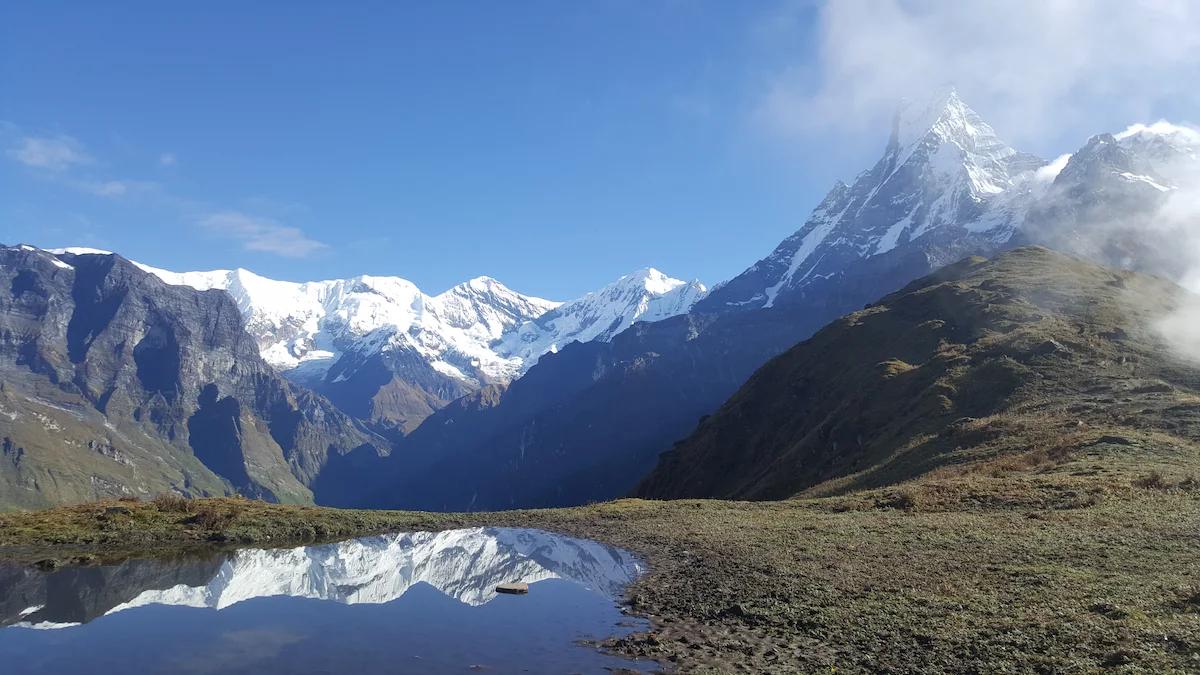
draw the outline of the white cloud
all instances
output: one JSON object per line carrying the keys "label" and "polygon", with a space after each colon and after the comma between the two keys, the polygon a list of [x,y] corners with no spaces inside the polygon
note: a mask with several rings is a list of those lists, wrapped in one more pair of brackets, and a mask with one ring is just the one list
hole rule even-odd
{"label": "white cloud", "polygon": [[27,166],[54,171],[61,171],[76,166],[90,164],[94,161],[78,141],[68,136],[61,135],[54,137],[38,137],[28,136],[21,138],[17,146],[9,149],[8,156]]}
{"label": "white cloud", "polygon": [[1091,119],[1100,111],[1126,120],[1145,118],[1159,101],[1173,101],[1179,105],[1195,105],[1200,99],[1195,83],[1200,73],[1200,4],[1191,0],[974,0],[968,3],[939,0],[829,0],[820,7],[816,66],[797,63],[774,74],[754,109],[754,119],[767,129],[786,136],[805,137],[831,130],[851,134],[878,125],[902,97],[923,97],[930,91],[953,84],[967,102],[982,111],[1012,141],[1031,141]]}
{"label": "white cloud", "polygon": [[1200,363],[1200,306],[1194,302],[1184,302],[1181,307],[1161,318],[1153,326],[1177,356],[1190,361]]}
{"label": "white cloud", "polygon": [[127,193],[129,188],[127,184],[121,181],[111,180],[86,183],[80,184],[83,188],[99,196],[114,197],[122,196]]}
{"label": "white cloud", "polygon": [[1125,130],[1114,135],[1115,139],[1122,140],[1143,133],[1158,135],[1175,136],[1192,145],[1200,145],[1200,131],[1189,126],[1176,124],[1164,120],[1160,120],[1151,124],[1137,123],[1128,126]]}
{"label": "white cloud", "polygon": [[[108,199],[120,199],[134,196],[155,195],[160,203],[180,211],[206,211],[213,207],[175,195],[156,182],[105,177],[94,165],[104,166],[90,155],[79,141],[67,135],[49,136],[22,136],[16,125],[0,120],[0,140],[16,137],[17,141],[7,152],[8,156],[23,165],[43,171],[43,178],[77,191]],[[253,216],[239,211],[225,210],[211,212],[196,221],[200,226],[217,235],[237,241],[246,250],[264,252],[287,257],[300,258],[328,248],[326,244],[311,238],[300,229],[267,217]],[[174,153],[164,152],[156,158],[161,167],[172,167],[178,162]],[[290,210],[299,208],[293,205]]]}
{"label": "white cloud", "polygon": [[1055,159],[1044,166],[1038,168],[1035,172],[1035,178],[1039,181],[1045,183],[1051,183],[1061,172],[1066,166],[1072,156],[1069,152],[1059,156]]}
{"label": "white cloud", "polygon": [[117,198],[136,193],[143,193],[154,190],[158,187],[156,183],[136,180],[66,180],[68,184],[80,190],[100,197]]}
{"label": "white cloud", "polygon": [[201,226],[217,234],[240,241],[243,248],[247,250],[265,252],[287,257],[299,258],[327,248],[326,244],[310,238],[297,228],[282,224],[270,219],[251,216],[237,211],[225,211],[207,215],[200,220]]}
{"label": "white cloud", "polygon": [[[85,168],[98,164],[97,160],[84,148],[83,144],[71,136],[60,135],[52,137],[23,136],[7,151],[10,157],[25,166],[43,170],[46,178],[79,191],[105,198],[120,198],[135,192],[144,192],[157,188],[156,184],[144,181],[96,177],[95,172]],[[7,129],[16,131],[15,125],[6,125]]]}

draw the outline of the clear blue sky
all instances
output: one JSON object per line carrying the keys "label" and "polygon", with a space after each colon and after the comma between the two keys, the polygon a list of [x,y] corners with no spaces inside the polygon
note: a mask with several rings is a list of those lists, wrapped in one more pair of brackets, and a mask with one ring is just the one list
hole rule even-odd
{"label": "clear blue sky", "polygon": [[[307,3],[245,2],[167,3],[9,3],[0,17],[0,242],[107,247],[139,261],[178,270],[242,266],[273,277],[300,280],[369,273],[402,275],[432,293],[476,275],[491,275],[520,291],[558,299],[574,297],[643,265],[712,283],[737,274],[798,227],[835,178],[851,178],[880,154],[895,91],[868,83],[880,96],[846,99],[836,83],[862,74],[834,50],[844,23],[814,2],[608,1],[596,2]],[[1059,124],[1017,130],[1027,149],[1047,154],[1070,149],[1117,120],[1178,112],[1181,107],[1146,94],[1135,108],[1076,114]],[[1012,101],[990,83],[954,82],[985,116]],[[822,121],[830,107],[851,107]]]}

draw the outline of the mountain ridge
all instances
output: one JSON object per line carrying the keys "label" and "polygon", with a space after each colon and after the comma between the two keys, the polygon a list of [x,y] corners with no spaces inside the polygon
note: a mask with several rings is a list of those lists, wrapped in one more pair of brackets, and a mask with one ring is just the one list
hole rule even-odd
{"label": "mountain ridge", "polygon": [[990,259],[969,258],[912,283],[863,310],[844,316],[760,368],[734,396],[664,455],[633,494],[649,498],[784,499],[798,495],[835,494],[902,483],[944,468],[1030,452],[1053,453],[1082,452],[1093,437],[1115,445],[1167,440],[1185,447],[1200,440],[1200,417],[1184,404],[1200,392],[1200,366],[1177,358],[1155,327],[1157,321],[1200,298],[1163,279],[1107,267],[1040,247],[1022,247]]}

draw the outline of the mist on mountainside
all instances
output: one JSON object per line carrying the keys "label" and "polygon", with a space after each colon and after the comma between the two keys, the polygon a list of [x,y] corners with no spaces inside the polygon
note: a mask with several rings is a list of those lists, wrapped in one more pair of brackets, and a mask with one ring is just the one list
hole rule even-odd
{"label": "mist on mountainside", "polygon": [[[1033,208],[1030,218],[1035,228],[1029,235],[1042,243],[1117,267],[1151,274],[1172,280],[1193,292],[1200,292],[1200,131],[1192,127],[1161,121],[1151,124],[1136,124],[1117,134],[1102,134],[1092,137],[1084,147],[1068,158],[1039,204]],[[1155,329],[1179,356],[1200,361],[1200,310],[1190,300],[1153,322]],[[1131,316],[1139,308],[1130,307]]]}

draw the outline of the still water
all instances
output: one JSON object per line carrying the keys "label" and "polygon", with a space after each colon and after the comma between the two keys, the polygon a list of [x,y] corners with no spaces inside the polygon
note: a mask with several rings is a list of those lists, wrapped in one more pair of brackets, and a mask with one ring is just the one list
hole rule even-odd
{"label": "still water", "polygon": [[[626,552],[594,542],[527,529],[475,528],[431,533],[401,533],[293,549],[251,549],[177,561],[135,560],[112,566],[59,569],[48,573],[29,568],[0,568],[0,671],[12,675],[28,673],[474,673],[606,673],[619,668],[651,672],[655,664],[611,657],[578,643],[645,629],[647,624],[621,614],[617,602],[623,587],[642,572],[638,562]],[[498,583],[530,583],[528,595],[496,594]]]}

